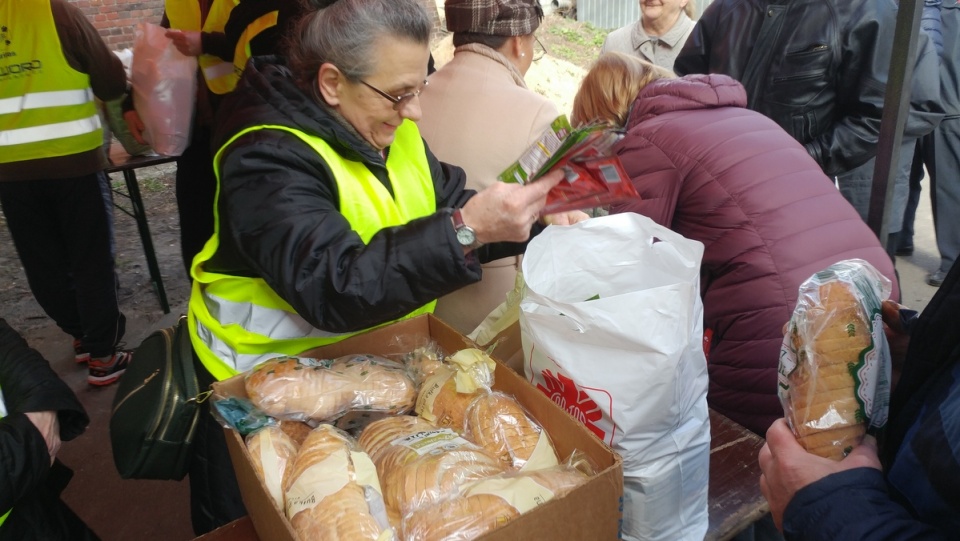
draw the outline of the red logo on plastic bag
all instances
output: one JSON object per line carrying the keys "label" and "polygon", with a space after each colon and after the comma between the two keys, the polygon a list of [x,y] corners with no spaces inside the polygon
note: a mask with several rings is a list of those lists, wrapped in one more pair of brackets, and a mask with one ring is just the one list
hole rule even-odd
{"label": "red logo on plastic bag", "polygon": [[602,440],[606,440],[604,430],[595,424],[602,419],[602,412],[598,405],[583,391],[579,389],[573,380],[561,374],[555,375],[547,368],[541,372],[544,382],[546,386],[537,383],[537,388],[562,408],[582,423]]}

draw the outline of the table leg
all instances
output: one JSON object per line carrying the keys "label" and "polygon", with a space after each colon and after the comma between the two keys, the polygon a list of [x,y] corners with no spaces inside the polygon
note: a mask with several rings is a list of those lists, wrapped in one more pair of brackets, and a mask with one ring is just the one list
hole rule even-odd
{"label": "table leg", "polygon": [[125,169],[123,173],[133,210],[133,216],[136,221],[147,261],[149,272],[157,293],[161,307],[164,313],[170,313],[170,308],[165,291],[148,224],[146,214],[135,173],[132,169]]}

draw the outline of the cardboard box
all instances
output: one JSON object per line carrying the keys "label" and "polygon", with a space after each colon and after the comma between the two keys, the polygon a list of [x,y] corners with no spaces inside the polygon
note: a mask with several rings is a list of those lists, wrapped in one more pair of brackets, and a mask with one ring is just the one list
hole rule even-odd
{"label": "cardboard box", "polygon": [[[515,396],[535,419],[546,429],[562,460],[575,450],[585,453],[597,467],[598,474],[565,496],[552,500],[478,539],[485,541],[543,540],[588,541],[619,539],[623,484],[622,459],[580,423],[518,374],[498,363],[495,374],[495,389]],[[370,353],[382,355],[402,354],[393,338],[399,335],[414,335],[432,338],[448,353],[476,345],[432,315],[424,315],[360,334],[337,343],[310,351],[311,356],[330,358],[357,353]],[[297,536],[269,496],[265,486],[253,469],[243,441],[237,432],[227,429],[227,444],[236,473],[244,502],[260,538],[271,541],[297,541]],[[246,396],[241,375],[212,385],[216,393],[225,396]]]}

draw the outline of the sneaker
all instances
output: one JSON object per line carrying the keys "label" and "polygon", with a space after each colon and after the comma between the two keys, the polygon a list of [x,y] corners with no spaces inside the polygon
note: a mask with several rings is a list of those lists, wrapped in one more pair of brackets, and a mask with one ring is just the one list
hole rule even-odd
{"label": "sneaker", "polygon": [[111,356],[108,361],[99,361],[92,357],[88,363],[89,372],[88,377],[88,384],[96,386],[104,386],[109,385],[119,380],[120,376],[124,373],[132,357],[132,352],[126,351],[120,351]]}
{"label": "sneaker", "polygon": [[75,363],[80,364],[88,363],[90,360],[90,355],[88,352],[82,351],[82,342],[78,339],[74,339],[73,343],[73,347],[75,354]]}
{"label": "sneaker", "polygon": [[926,283],[932,286],[937,287],[941,286],[945,278],[946,274],[943,270],[939,270],[928,274],[926,278]]}

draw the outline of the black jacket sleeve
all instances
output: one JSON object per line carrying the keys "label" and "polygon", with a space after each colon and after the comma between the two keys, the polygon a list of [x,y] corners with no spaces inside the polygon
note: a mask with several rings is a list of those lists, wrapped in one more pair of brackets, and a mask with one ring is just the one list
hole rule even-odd
{"label": "black jacket sleeve", "polygon": [[930,541],[947,541],[945,537],[935,529],[912,516],[907,510],[892,499],[880,470],[869,468],[858,468],[830,475],[798,491],[785,510],[783,522],[785,539],[801,539],[809,541],[833,541],[845,539],[868,539],[872,541],[891,541],[908,539]]}
{"label": "black jacket sleeve", "polygon": [[844,17],[850,26],[842,33],[840,79],[837,86],[836,107],[839,117],[822,133],[814,140],[805,145],[812,157],[819,163],[826,174],[834,175],[851,170],[875,156],[878,143],[896,19],[896,5],[891,2],[867,2],[860,8],[864,11]]}
{"label": "black jacket sleeve", "polygon": [[679,76],[694,74],[705,74],[710,73],[710,60],[711,42],[710,37],[715,30],[717,18],[720,12],[719,3],[709,5],[698,20],[675,60],[673,67],[674,72]]}
{"label": "black jacket sleeve", "polygon": [[90,420],[73,392],[58,376],[38,352],[28,347],[23,338],[0,318],[0,387],[8,415],[0,420],[0,514],[5,513],[19,500],[43,483],[50,467],[50,460],[45,441],[40,433],[25,414],[29,412],[57,411],[61,430],[61,440],[68,441],[82,433]]}

